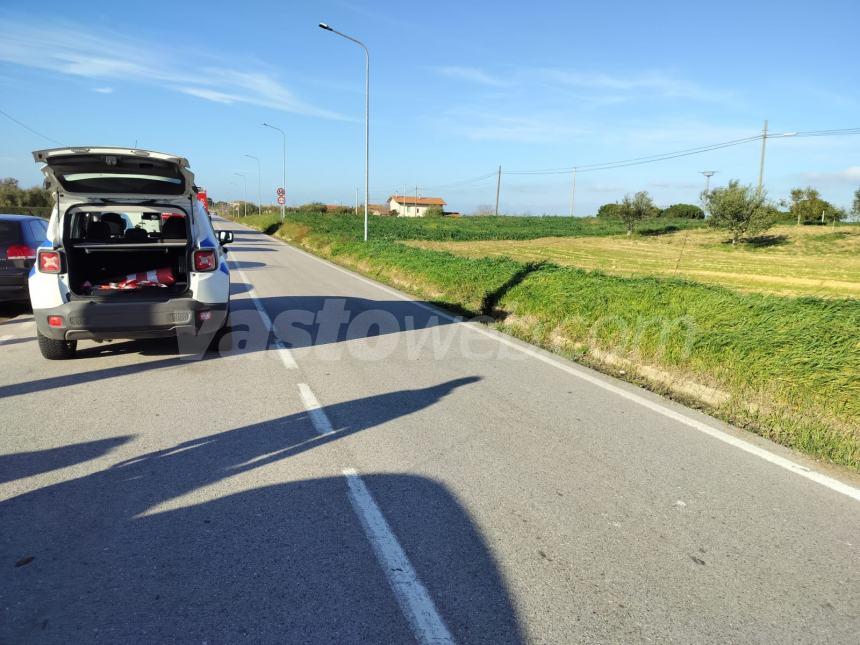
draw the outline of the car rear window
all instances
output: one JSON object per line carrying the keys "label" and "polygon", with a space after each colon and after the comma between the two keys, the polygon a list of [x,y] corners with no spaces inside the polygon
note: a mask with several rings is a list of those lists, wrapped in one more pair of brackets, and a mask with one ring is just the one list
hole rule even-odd
{"label": "car rear window", "polygon": [[6,246],[7,245],[17,243],[21,241],[20,223],[16,221],[4,221],[0,220],[0,245]]}
{"label": "car rear window", "polygon": [[47,236],[47,223],[41,220],[32,220],[28,222],[28,224],[30,230],[31,238],[38,244],[40,244],[46,240]]}
{"label": "car rear window", "polygon": [[48,163],[65,190],[73,192],[94,194],[117,193],[168,195],[179,195],[185,192],[185,177],[181,172],[177,163],[153,158],[121,155],[84,155],[65,155],[51,158]]}

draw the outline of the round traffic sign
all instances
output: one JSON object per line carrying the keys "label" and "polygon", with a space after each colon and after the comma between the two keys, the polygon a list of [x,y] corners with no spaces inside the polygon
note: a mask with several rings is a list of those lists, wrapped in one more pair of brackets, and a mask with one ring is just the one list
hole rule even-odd
{"label": "round traffic sign", "polygon": [[278,189],[277,187],[277,195],[280,196],[284,196],[285,194],[285,190],[283,187],[279,187]]}
{"label": "round traffic sign", "polygon": [[285,203],[285,197],[282,195],[277,198],[278,205],[284,205]]}

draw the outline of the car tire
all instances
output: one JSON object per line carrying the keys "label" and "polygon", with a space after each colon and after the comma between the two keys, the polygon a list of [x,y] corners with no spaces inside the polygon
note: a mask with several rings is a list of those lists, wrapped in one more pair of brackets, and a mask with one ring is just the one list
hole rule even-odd
{"label": "car tire", "polygon": [[54,340],[43,335],[37,332],[38,344],[41,353],[44,358],[50,360],[65,360],[73,358],[76,355],[77,341]]}

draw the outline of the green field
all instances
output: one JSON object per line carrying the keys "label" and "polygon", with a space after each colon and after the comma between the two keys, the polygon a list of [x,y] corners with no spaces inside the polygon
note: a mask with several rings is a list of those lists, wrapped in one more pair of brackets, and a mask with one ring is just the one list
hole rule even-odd
{"label": "green field", "polygon": [[[412,240],[432,240],[439,241],[462,240],[525,240],[555,236],[601,236],[621,233],[626,229],[620,221],[593,218],[498,216],[500,217],[425,218],[371,217],[369,224],[370,238],[395,241]],[[290,221],[312,227],[315,232],[347,239],[361,239],[363,232],[363,218],[350,215],[330,215],[314,213],[289,213]],[[703,226],[701,221],[681,219],[657,218],[643,223],[637,228],[646,235],[688,228],[698,228]],[[274,222],[278,218],[267,214],[247,217],[250,222]]]}
{"label": "green field", "polygon": [[[434,221],[372,219],[371,228],[378,236],[367,243],[360,242],[360,218],[297,214],[279,228],[276,217],[248,218],[247,222],[276,234],[299,246],[464,315],[492,316],[494,326],[538,345],[706,409],[719,416],[793,448],[860,470],[860,301],[844,298],[789,297],[749,292],[672,277],[615,275],[549,262],[545,258],[471,257],[380,237],[379,233],[385,225],[390,235],[406,235],[417,230],[424,240],[452,234]],[[794,245],[795,254],[828,253],[832,246],[850,248],[856,241],[851,227],[838,228],[836,233],[815,227]],[[445,227],[470,222],[460,234],[488,240],[500,235],[493,218],[446,221]],[[576,224],[589,234],[570,233],[567,242],[581,242],[590,235],[616,235],[601,222]],[[695,231],[703,251],[724,252],[704,231]],[[742,259],[773,247],[727,251]],[[643,235],[633,241],[660,245],[664,235]],[[507,223],[517,235],[528,222]],[[591,241],[616,244],[616,238],[595,238]]]}

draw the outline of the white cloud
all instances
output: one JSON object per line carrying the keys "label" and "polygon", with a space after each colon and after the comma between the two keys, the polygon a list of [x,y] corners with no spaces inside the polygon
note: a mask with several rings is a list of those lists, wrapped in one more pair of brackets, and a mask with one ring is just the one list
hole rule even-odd
{"label": "white cloud", "polygon": [[570,87],[608,91],[624,94],[643,94],[669,98],[680,98],[703,101],[724,101],[732,98],[730,93],[710,90],[692,82],[676,78],[659,71],[650,71],[628,76],[617,76],[598,72],[544,68],[533,71],[534,75],[546,81]]}
{"label": "white cloud", "polygon": [[525,143],[549,143],[556,142],[560,139],[568,139],[588,132],[581,128],[570,125],[570,120],[563,115],[549,114],[531,114],[527,116],[494,114],[469,110],[450,110],[434,120],[437,126],[446,132],[475,141],[503,141]]}
{"label": "white cloud", "polygon": [[[164,48],[154,43],[136,42],[127,35],[104,31],[96,33],[69,22],[40,25],[17,21],[0,16],[0,61],[85,78],[151,84],[222,104],[245,103],[288,112],[329,119],[346,120],[336,112],[316,107],[299,99],[275,77],[262,71],[241,71],[227,67],[215,68],[210,65],[194,64],[193,57],[176,50],[167,55]],[[96,91],[113,89],[100,87]],[[109,44],[110,55],[105,54]]]}
{"label": "white cloud", "polygon": [[508,85],[509,83],[482,70],[474,67],[450,66],[442,66],[433,68],[436,73],[451,79],[460,80],[493,87],[502,87]]}
{"label": "white cloud", "polygon": [[690,81],[680,79],[661,71],[646,71],[624,76],[619,76],[597,71],[546,67],[516,68],[508,71],[504,77],[477,67],[463,66],[442,66],[433,68],[437,74],[453,79],[491,87],[512,87],[529,88],[539,84],[544,90],[548,87],[558,90],[578,90],[583,92],[577,98],[599,106],[624,102],[638,98],[649,97],[683,99],[695,101],[723,103],[736,99],[732,92],[712,90]]}
{"label": "white cloud", "polygon": [[104,94],[111,94],[114,92],[113,88],[109,87],[95,87],[97,88],[92,88],[92,91],[97,93]]}
{"label": "white cloud", "polygon": [[807,172],[801,173],[799,177],[806,181],[830,184],[843,184],[860,185],[860,166],[850,166],[841,171]]}

